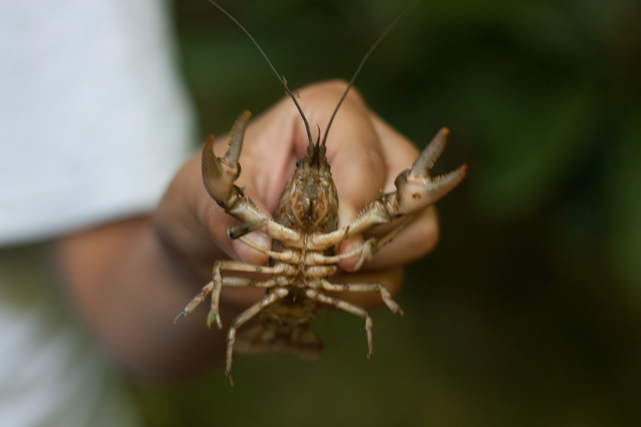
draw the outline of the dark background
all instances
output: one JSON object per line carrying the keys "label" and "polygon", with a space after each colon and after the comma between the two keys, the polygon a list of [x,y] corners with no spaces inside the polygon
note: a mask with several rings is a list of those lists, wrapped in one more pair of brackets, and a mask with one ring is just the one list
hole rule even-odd
{"label": "dark background", "polygon": [[[432,255],[408,267],[407,283],[397,299],[407,314],[400,318],[383,309],[374,313],[376,354],[368,363],[362,320],[336,311],[322,317],[316,327],[326,343],[325,355],[313,363],[285,353],[242,356],[235,358],[234,388],[230,387],[220,366],[204,379],[172,386],[136,385],[150,426],[302,426],[350,425],[385,426],[641,426],[641,91],[641,3],[637,0],[429,0],[418,5],[386,38],[362,70],[356,85],[373,109],[422,148],[442,125],[451,128],[450,143],[436,167],[437,174],[467,162],[471,170],[463,184],[438,204],[442,240]],[[349,79],[368,47],[409,2],[349,0],[298,1],[290,0],[236,0],[222,3],[254,36],[292,88],[331,78]],[[226,133],[241,110],[248,109],[257,114],[283,96],[283,90],[256,49],[238,27],[205,0],[181,0],[173,3],[182,68],[198,110],[201,136]]]}

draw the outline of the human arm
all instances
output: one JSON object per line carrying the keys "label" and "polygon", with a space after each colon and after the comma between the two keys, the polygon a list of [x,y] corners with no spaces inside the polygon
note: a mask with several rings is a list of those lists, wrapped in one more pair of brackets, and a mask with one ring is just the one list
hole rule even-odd
{"label": "human arm", "polygon": [[[198,289],[211,280],[211,268],[215,260],[227,257],[257,264],[266,264],[267,258],[237,241],[231,241],[226,234],[227,227],[238,225],[237,221],[226,214],[205,192],[200,173],[200,153],[196,153],[179,170],[153,215],[121,221],[60,238],[56,245],[61,269],[71,295],[89,326],[110,353],[136,373],[149,376],[181,375],[203,367],[223,357],[224,335],[214,328],[210,331],[203,327],[206,310],[198,310],[190,321],[171,326],[171,321]],[[327,154],[339,195],[339,226],[348,224],[369,201],[376,199],[380,189],[392,192],[395,176],[411,165],[418,155],[416,148],[371,111],[356,92],[350,92],[337,115],[327,142]],[[285,99],[257,118],[248,127],[240,159],[242,171],[237,182],[265,213],[274,212],[282,188],[297,161],[303,156],[307,141],[301,120],[290,100]],[[352,279],[361,282],[381,281],[393,294],[401,286],[403,265],[426,254],[436,243],[438,232],[434,210],[430,208],[418,216],[406,231],[374,256],[374,260]],[[346,84],[333,81],[302,88],[300,102],[311,124],[326,124]],[[260,289],[225,289],[222,294],[221,314],[226,325],[242,309],[261,296]],[[348,299],[365,306],[380,304],[380,297],[359,295]],[[362,236],[343,242],[339,252],[346,252],[362,243]],[[219,156],[227,139],[223,137],[216,142],[215,151]],[[340,265],[348,271],[357,260],[346,260]],[[390,226],[373,230],[371,236],[383,234]],[[269,240],[259,242],[269,246]]]}

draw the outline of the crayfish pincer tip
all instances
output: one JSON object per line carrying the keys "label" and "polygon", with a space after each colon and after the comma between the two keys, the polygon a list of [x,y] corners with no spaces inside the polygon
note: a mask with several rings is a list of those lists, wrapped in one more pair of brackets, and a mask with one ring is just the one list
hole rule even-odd
{"label": "crayfish pincer tip", "polygon": [[206,139],[203,144],[203,149],[209,149],[213,151],[213,144],[215,140],[215,136],[213,135],[209,135]]}
{"label": "crayfish pincer tip", "polygon": [[421,153],[412,166],[411,171],[411,176],[426,176],[428,170],[432,168],[434,164],[442,152],[446,144],[449,133],[449,129],[445,127],[439,130],[438,132],[426,147]]}
{"label": "crayfish pincer tip", "polygon": [[234,167],[238,168],[238,161],[242,147],[243,140],[246,128],[250,118],[251,118],[251,113],[246,109],[235,121],[230,131],[227,148],[224,158],[228,163]]}
{"label": "crayfish pincer tip", "polygon": [[214,320],[221,329],[222,325],[219,316],[215,310],[210,310],[207,317],[207,324],[208,328],[211,328],[211,326],[214,322]]}
{"label": "crayfish pincer tip", "polygon": [[180,312],[174,319],[173,323],[176,324],[179,319],[183,316],[185,315],[185,310],[184,310]]}

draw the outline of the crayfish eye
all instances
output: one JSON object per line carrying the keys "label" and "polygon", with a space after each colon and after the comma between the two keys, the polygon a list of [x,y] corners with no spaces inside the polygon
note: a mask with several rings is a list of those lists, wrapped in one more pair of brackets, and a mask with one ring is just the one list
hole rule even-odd
{"label": "crayfish eye", "polygon": [[296,162],[296,168],[299,168],[300,164],[300,161]]}

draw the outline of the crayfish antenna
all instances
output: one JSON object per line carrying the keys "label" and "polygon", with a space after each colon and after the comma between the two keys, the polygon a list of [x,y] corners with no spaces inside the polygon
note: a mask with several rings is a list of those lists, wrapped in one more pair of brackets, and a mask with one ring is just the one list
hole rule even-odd
{"label": "crayfish antenna", "polygon": [[244,26],[229,13],[214,1],[212,0],[207,0],[213,5],[230,18],[248,36],[260,52],[287,93],[295,104],[304,122],[307,133],[309,144],[311,147],[313,144],[309,124],[296,98],[289,88],[284,78],[278,73],[265,53],[253,37]]}
{"label": "crayfish antenna", "polygon": [[363,58],[358,66],[347,87],[339,101],[328,123],[322,142],[322,146],[326,146],[326,141],[331,125],[338,110],[344,100],[366,61],[379,44],[385,37],[407,13],[418,4],[422,0],[414,0],[406,9],[401,12],[383,32],[370,48]]}

